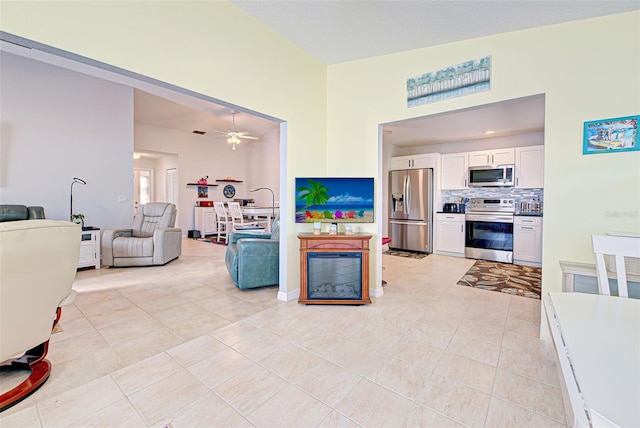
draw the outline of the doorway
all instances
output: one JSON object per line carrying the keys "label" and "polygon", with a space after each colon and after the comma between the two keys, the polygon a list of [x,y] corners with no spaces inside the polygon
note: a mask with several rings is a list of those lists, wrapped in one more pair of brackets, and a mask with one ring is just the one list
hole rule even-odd
{"label": "doorway", "polygon": [[134,168],[134,180],[133,184],[134,204],[134,211],[133,213],[135,217],[139,204],[145,204],[153,201],[152,197],[153,193],[153,171],[149,169],[144,169]]}
{"label": "doorway", "polygon": [[[231,109],[237,112],[245,113],[245,117],[275,126],[273,129],[280,131],[273,137],[279,147],[271,152],[279,153],[279,177],[276,178],[280,192],[279,198],[281,210],[286,212],[288,204],[286,156],[287,156],[287,125],[285,120],[281,119],[180,87],[88,58],[4,32],[0,37],[2,50],[37,61],[58,66],[120,84],[164,98],[196,110],[205,115],[210,121],[220,117],[218,111]],[[168,196],[167,188],[163,182],[165,178],[164,168],[156,168],[157,174],[152,174],[149,178],[149,200],[159,200],[157,192],[161,189],[163,199]],[[280,246],[280,288],[278,299],[289,300],[286,285],[287,261],[287,239],[282,239]],[[183,230],[187,230],[191,216],[187,209],[192,207],[192,201],[181,196],[179,191],[186,182],[184,178],[172,190],[172,197],[177,200],[179,206],[183,206],[186,214],[182,215]],[[141,203],[141,195],[133,196],[135,189],[140,187],[132,184],[132,192],[118,197],[119,204],[131,201]],[[238,124],[243,131],[251,130],[254,135],[265,135],[259,128],[252,128],[248,124]],[[234,129],[233,124],[219,124],[214,127],[216,131]],[[281,237],[287,235],[286,222],[282,222],[280,230]],[[189,170],[188,162],[194,157],[187,157],[187,165],[181,169]],[[180,178],[177,170],[174,178]],[[116,211],[111,205],[106,208]],[[144,167],[138,169],[150,169]],[[180,223],[176,218],[176,224]],[[192,129],[186,131],[191,133]],[[212,130],[211,135],[215,135]]]}

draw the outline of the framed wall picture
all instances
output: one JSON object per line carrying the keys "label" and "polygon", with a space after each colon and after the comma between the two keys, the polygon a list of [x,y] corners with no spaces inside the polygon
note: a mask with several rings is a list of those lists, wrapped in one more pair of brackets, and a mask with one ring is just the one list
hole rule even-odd
{"label": "framed wall picture", "polygon": [[584,123],[583,154],[589,154],[606,153],[630,151],[636,151],[640,149],[638,145],[638,123],[640,116],[629,116],[625,117],[597,120]]}

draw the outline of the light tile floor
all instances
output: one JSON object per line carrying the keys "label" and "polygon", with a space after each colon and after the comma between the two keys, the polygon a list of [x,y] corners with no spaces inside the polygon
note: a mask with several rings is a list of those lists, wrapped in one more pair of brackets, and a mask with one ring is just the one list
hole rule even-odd
{"label": "light tile floor", "polygon": [[[553,350],[539,338],[540,301],[455,285],[474,261],[434,255],[418,260],[383,255],[385,286],[384,296],[365,306],[307,306],[276,300],[277,286],[245,291],[235,289],[223,264],[225,247],[184,239],[183,256],[163,267],[88,270],[79,272],[73,287],[80,293],[74,305],[64,309],[61,321],[63,331],[52,336],[49,358],[54,368],[50,379],[35,395],[0,415],[0,427],[61,427],[66,426],[139,427],[377,427],[524,427],[565,427],[565,418]],[[17,378],[2,376],[3,391]]]}

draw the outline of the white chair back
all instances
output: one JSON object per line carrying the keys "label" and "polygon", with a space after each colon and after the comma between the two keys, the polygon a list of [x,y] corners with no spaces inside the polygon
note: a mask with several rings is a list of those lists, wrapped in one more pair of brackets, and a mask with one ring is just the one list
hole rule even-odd
{"label": "white chair back", "polygon": [[628,284],[627,273],[630,259],[625,264],[625,257],[636,259],[640,259],[640,237],[601,235],[592,235],[592,244],[596,259],[596,265],[598,284],[600,294],[609,295],[611,294],[608,278],[605,255],[613,256],[615,260],[615,271],[618,288],[618,293],[620,297],[628,297]]}
{"label": "white chair back", "polygon": [[224,203],[225,202],[218,202],[214,201],[214,209],[216,213],[217,229],[217,242],[220,242],[221,237],[227,241],[227,233],[229,229],[230,221],[229,215]]}
{"label": "white chair back", "polygon": [[218,202],[214,201],[214,208],[218,219],[222,218],[224,219],[228,219],[228,213],[226,208],[224,204],[224,202]]}
{"label": "white chair back", "polygon": [[241,210],[240,206],[238,202],[228,202],[227,204],[229,209],[229,213],[232,221],[232,227],[235,231],[239,227],[256,226],[258,222],[246,222]]}

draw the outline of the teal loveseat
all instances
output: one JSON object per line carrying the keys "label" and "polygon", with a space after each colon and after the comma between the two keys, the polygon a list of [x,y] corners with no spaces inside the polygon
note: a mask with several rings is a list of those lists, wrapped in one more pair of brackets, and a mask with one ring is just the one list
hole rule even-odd
{"label": "teal loveseat", "polygon": [[278,214],[274,220],[271,233],[232,232],[225,256],[225,264],[236,286],[240,289],[246,289],[279,284],[279,228],[280,217]]}

